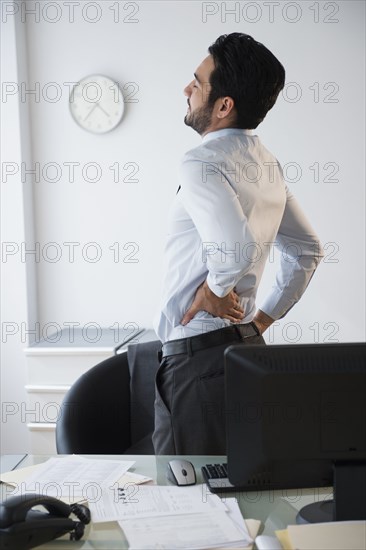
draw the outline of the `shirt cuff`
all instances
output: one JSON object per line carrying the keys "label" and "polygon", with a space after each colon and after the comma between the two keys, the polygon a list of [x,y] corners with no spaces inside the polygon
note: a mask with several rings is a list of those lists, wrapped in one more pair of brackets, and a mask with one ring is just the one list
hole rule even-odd
{"label": "shirt cuff", "polygon": [[285,299],[283,293],[280,291],[274,291],[258,308],[274,320],[278,320],[284,317],[292,307],[296,304],[296,300]]}
{"label": "shirt cuff", "polygon": [[235,284],[231,285],[227,285],[223,286],[214,281],[214,278],[210,272],[207,277],[207,284],[209,288],[217,297],[222,298],[228,295],[235,286]]}

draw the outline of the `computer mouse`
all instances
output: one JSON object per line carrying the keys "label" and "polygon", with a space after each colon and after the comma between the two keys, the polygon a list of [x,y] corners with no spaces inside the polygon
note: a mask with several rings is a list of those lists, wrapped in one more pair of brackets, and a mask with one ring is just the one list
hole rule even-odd
{"label": "computer mouse", "polygon": [[168,462],[167,468],[166,475],[169,481],[176,485],[181,486],[187,486],[196,484],[196,476],[195,469],[192,463],[186,460],[175,459]]}

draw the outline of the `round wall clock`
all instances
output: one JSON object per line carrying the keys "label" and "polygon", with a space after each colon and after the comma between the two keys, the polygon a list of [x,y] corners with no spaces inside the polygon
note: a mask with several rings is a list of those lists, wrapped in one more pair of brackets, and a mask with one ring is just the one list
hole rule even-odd
{"label": "round wall clock", "polygon": [[108,77],[101,75],[92,75],[82,79],[73,88],[69,100],[70,111],[77,124],[86,130],[99,134],[105,133],[115,128],[120,122],[122,118],[124,110],[124,97],[117,83]]}

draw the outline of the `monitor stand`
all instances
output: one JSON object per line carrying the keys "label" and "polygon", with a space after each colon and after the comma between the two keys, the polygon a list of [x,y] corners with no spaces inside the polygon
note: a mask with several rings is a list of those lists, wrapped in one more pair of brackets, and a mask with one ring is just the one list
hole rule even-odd
{"label": "monitor stand", "polygon": [[334,500],[329,500],[308,505],[302,508],[297,514],[296,521],[298,524],[311,523],[319,523],[333,521],[341,521],[366,520],[366,462],[338,462],[333,465],[334,495]]}
{"label": "monitor stand", "polygon": [[334,500],[328,500],[323,502],[313,503],[303,507],[298,513],[296,517],[296,524],[317,523],[329,522],[334,521],[333,516]]}

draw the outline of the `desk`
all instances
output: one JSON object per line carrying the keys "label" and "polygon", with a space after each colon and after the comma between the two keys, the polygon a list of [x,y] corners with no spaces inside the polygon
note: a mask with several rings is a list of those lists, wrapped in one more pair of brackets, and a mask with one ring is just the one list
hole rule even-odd
{"label": "desk", "polygon": [[[295,522],[297,511],[304,505],[331,497],[330,489],[324,488],[311,489],[229,493],[220,495],[223,499],[227,496],[236,496],[244,518],[260,519],[263,525],[262,534],[274,535],[274,529],[282,529]],[[67,536],[41,546],[45,550],[58,550],[70,548],[86,550],[96,549],[101,550],[119,550],[129,547],[123,533],[116,522],[106,523],[86,526],[84,537],[81,541],[71,542],[67,540]],[[160,485],[168,484],[165,475],[166,466],[169,460],[178,457],[137,455],[103,456],[99,455],[92,458],[128,460],[136,461],[130,471],[146,475],[152,478]],[[197,483],[203,483],[200,467],[209,463],[226,462],[226,457],[210,456],[179,457],[186,458],[194,464],[197,474]],[[34,456],[28,455],[21,463],[19,467],[24,467],[44,462],[49,456]],[[2,497],[4,498],[4,486],[2,486]]]}

